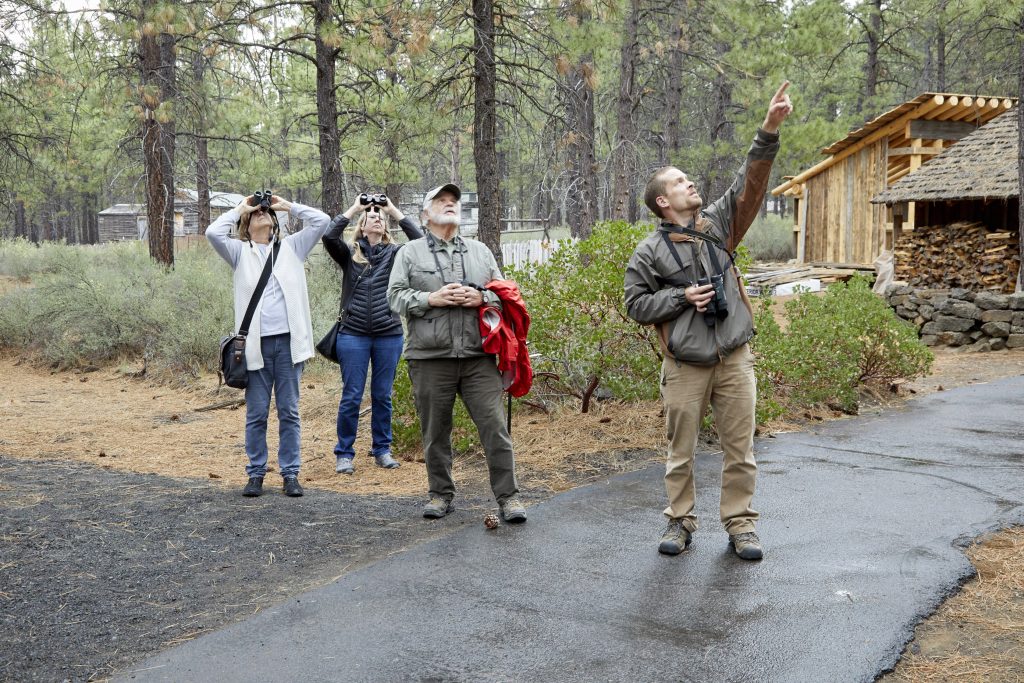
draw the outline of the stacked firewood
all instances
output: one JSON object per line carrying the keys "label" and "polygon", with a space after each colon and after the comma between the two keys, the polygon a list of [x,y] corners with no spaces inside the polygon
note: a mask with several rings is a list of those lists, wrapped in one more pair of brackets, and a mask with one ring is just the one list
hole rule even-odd
{"label": "stacked firewood", "polygon": [[1014,291],[1020,260],[1018,236],[1015,232],[990,232],[983,223],[965,222],[919,228],[901,235],[894,249],[895,265],[895,279],[915,287],[938,288],[962,288],[970,290],[992,290],[1010,293]]}

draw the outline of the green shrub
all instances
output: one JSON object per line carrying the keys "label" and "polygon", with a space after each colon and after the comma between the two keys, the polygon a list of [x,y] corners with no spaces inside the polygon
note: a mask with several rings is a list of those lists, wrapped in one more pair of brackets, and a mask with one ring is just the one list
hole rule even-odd
{"label": "green shrub", "polygon": [[918,339],[916,329],[905,321],[899,319],[884,301],[872,292],[867,278],[857,275],[847,283],[834,284],[822,295],[803,293],[785,304],[786,330],[782,331],[771,315],[768,298],[762,299],[756,318],[758,333],[753,342],[758,357],[757,370],[759,395],[758,416],[759,422],[813,406],[827,405],[849,412],[857,411],[858,387],[866,383],[885,383],[901,378],[913,378],[927,373],[933,360],[932,354]]}
{"label": "green shrub", "polygon": [[597,223],[590,239],[562,245],[546,264],[529,266],[519,271],[510,270],[509,275],[520,283],[531,316],[530,351],[541,355],[534,362],[535,373],[549,373],[553,380],[540,376],[535,383],[535,398],[543,399],[547,390],[557,399],[572,396],[579,398],[585,412],[590,398],[599,387],[622,400],[656,398],[660,363],[658,342],[652,328],[639,326],[626,315],[623,286],[625,267],[635,247],[652,230],[649,224],[630,225],[624,222]]}

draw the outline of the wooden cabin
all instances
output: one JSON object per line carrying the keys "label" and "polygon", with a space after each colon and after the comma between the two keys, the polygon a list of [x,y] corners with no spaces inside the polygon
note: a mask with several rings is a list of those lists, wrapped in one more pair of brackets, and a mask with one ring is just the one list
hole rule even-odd
{"label": "wooden cabin", "polygon": [[[148,221],[145,204],[116,204],[98,213],[98,233],[100,242],[147,239],[148,231]],[[175,191],[175,236],[194,235],[198,233],[198,193],[194,190],[178,187]],[[243,195],[218,192],[210,192],[210,208],[212,220],[234,207],[243,199]]]}
{"label": "wooden cabin", "polygon": [[[894,219],[893,235],[897,278],[932,287],[963,286],[972,289],[986,288],[1013,292],[1019,267],[1020,193],[1018,170],[1018,111],[1014,109],[992,120],[914,172],[907,175],[870,200],[876,205],[888,206]],[[912,204],[917,225],[908,230],[900,219],[907,215]]]}
{"label": "wooden cabin", "polygon": [[[774,188],[771,194],[791,197],[794,201],[794,244],[798,262],[848,263],[870,265],[883,250],[893,248],[893,218],[885,204],[872,204],[872,198],[987,122],[1010,109],[1016,101],[1011,98],[925,93],[886,112],[823,150],[829,157]],[[920,222],[915,203],[909,202],[902,220],[903,227],[911,229]]]}

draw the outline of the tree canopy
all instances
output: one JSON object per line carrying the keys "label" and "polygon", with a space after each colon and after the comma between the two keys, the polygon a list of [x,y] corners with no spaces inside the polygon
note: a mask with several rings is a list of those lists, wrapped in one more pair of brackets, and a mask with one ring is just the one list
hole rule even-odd
{"label": "tree canopy", "polygon": [[[893,105],[927,91],[1018,95],[1024,19],[1015,4],[992,0],[739,0],[725,4],[704,0],[85,0],[0,0],[0,207],[3,236],[95,242],[97,211],[115,202],[150,204],[150,223],[160,219],[149,199],[176,186],[241,193],[268,186],[283,196],[338,212],[358,191],[377,190],[398,198],[452,180],[480,193],[482,239],[495,249],[501,220],[543,218],[585,236],[596,219],[635,219],[642,214],[641,194],[649,172],[664,163],[678,165],[712,195],[726,186],[778,83],[788,78],[795,112],[785,126],[783,148],[772,172],[789,176],[820,159],[821,148]],[[151,240],[151,251],[160,261],[173,262]]]}

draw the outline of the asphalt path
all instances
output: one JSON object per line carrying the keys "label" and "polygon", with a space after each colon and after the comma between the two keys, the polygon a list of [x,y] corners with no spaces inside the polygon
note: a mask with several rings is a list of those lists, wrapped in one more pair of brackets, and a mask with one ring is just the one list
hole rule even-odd
{"label": "asphalt path", "polygon": [[[961,548],[984,531],[1024,522],[1024,376],[925,396],[896,411],[821,424],[817,429],[757,441],[759,476],[755,505],[763,516],[758,528],[767,553],[763,562],[747,563],[731,554],[717,512],[721,456],[710,452],[697,455],[699,529],[689,550],[674,558],[656,553],[665,496],[658,466],[559,495],[530,509],[526,525],[487,531],[481,522],[378,562],[249,619],[157,655],[121,674],[121,680],[144,681],[781,681],[870,681],[894,665],[915,626],[974,573]],[[412,518],[410,524],[451,524]]]}

